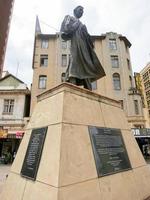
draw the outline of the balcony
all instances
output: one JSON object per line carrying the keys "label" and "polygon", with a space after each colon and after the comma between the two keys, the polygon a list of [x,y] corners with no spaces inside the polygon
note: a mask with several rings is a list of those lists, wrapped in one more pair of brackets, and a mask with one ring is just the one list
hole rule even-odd
{"label": "balcony", "polygon": [[3,118],[0,118],[0,126],[18,126],[23,127],[28,123],[29,119],[29,117],[27,117],[20,119],[15,119],[17,118],[12,119],[6,118],[8,119],[4,118],[6,119]]}
{"label": "balcony", "polygon": [[130,87],[129,89],[129,93],[127,94],[131,95],[135,95],[133,94],[140,95],[141,95],[141,92],[135,87]]}

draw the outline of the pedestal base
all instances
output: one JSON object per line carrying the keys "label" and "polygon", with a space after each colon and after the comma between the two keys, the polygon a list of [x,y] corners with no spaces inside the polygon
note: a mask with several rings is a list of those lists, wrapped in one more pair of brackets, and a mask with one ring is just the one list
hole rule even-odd
{"label": "pedestal base", "polygon": [[[109,200],[142,200],[150,196],[150,167],[146,165],[145,161],[134,138],[128,125],[127,120],[122,109],[120,108],[120,104],[116,101],[78,87],[65,83],[38,96],[38,102],[32,115],[25,134],[20,146],[4,189],[0,197],[3,200]],[[125,144],[132,169],[127,171],[116,173],[98,178],[96,166],[88,128],[90,126],[103,127],[120,129]],[[48,127],[47,133],[42,154],[40,163],[35,181],[22,177],[20,174],[27,149],[31,133],[34,128]]]}

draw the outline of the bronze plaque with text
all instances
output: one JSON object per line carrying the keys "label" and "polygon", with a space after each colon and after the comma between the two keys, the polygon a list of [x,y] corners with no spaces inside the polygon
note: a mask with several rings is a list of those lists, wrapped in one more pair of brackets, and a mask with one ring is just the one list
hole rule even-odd
{"label": "bronze plaque with text", "polygon": [[103,128],[99,127],[89,126],[89,131],[93,150],[98,176],[98,177],[112,174],[131,169],[131,165],[128,156],[120,129],[108,128]]}
{"label": "bronze plaque with text", "polygon": [[43,127],[45,128],[41,128],[33,129],[31,134],[28,146],[24,160],[23,165],[21,171],[21,175],[24,177],[34,180],[36,179],[36,177],[39,165],[42,153],[42,151],[46,135],[47,131],[47,127]]}

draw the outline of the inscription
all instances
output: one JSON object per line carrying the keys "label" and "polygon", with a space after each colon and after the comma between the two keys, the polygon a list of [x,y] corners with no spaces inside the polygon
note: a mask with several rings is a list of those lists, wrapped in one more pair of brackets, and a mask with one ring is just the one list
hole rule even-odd
{"label": "inscription", "polygon": [[45,128],[41,128],[32,130],[31,136],[29,142],[27,150],[23,164],[21,172],[21,175],[25,177],[30,179],[35,180],[36,178],[37,173],[40,161],[43,147],[47,131],[47,127],[43,127]]}
{"label": "inscription", "polygon": [[131,169],[131,167],[129,159],[127,153],[122,136],[120,129],[102,128],[89,126],[89,130],[93,151],[96,165],[98,176],[103,176]]}

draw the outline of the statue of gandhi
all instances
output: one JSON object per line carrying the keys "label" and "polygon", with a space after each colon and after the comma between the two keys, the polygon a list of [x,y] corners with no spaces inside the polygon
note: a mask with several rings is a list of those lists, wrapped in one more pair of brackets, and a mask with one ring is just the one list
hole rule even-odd
{"label": "statue of gandhi", "polygon": [[77,6],[74,10],[74,17],[72,16],[66,15],[61,25],[61,36],[63,40],[68,41],[66,40],[71,40],[71,50],[70,48],[71,54],[67,70],[66,69],[66,74],[65,81],[69,82],[76,85],[82,85],[87,89],[92,90],[92,85],[91,83],[105,76],[106,75],[104,70],[95,52],[94,51],[94,46],[90,36],[85,25],[79,20],[83,14],[83,10],[84,10],[82,6]]}

